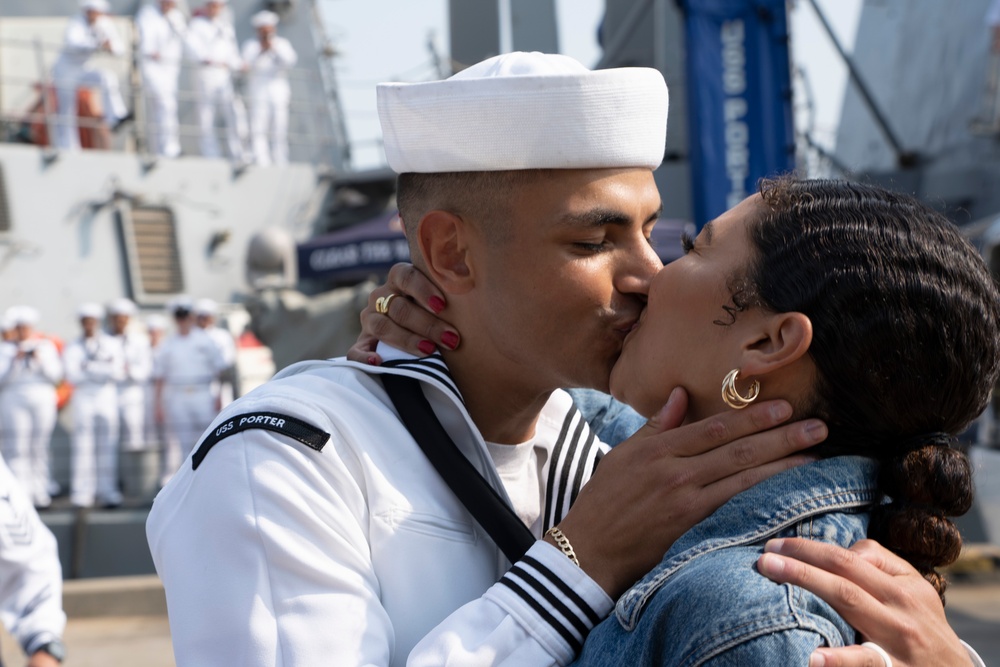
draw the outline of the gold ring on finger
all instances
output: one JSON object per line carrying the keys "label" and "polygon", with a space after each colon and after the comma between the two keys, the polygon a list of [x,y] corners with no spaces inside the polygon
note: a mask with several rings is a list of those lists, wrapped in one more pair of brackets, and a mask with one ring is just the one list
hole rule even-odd
{"label": "gold ring on finger", "polygon": [[376,312],[384,315],[388,313],[388,311],[391,300],[398,295],[393,293],[383,297],[381,297],[376,300],[375,306]]}

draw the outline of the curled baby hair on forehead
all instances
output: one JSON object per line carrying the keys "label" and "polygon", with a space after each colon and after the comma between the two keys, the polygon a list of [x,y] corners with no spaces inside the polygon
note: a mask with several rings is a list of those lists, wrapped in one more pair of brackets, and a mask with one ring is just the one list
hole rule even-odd
{"label": "curled baby hair on forehead", "polygon": [[822,456],[856,454],[879,459],[882,500],[873,510],[869,535],[908,559],[943,593],[944,582],[934,569],[955,559],[962,541],[949,517],[967,512],[972,496],[971,471],[964,454],[952,446],[955,436],[983,411],[1000,373],[1000,293],[982,258],[949,220],[915,198],[866,184],[828,180],[805,181],[784,177],[760,182],[761,209],[747,225],[753,253],[746,275],[756,299],[771,311],[804,313],[813,324],[813,342],[808,352],[817,369],[811,413],[827,421],[831,437],[816,450]]}

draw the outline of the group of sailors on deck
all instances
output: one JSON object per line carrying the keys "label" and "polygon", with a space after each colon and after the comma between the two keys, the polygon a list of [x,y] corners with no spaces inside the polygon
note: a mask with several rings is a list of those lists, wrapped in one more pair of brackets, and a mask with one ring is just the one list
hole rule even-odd
{"label": "group of sailors on deck", "polygon": [[[297,54],[289,41],[275,34],[280,17],[272,11],[259,11],[250,18],[257,35],[238,46],[230,12],[226,11],[227,0],[207,0],[188,21],[175,0],[154,0],[141,8],[134,19],[138,34],[139,63],[146,107],[148,152],[165,157],[178,157],[181,151],[178,111],[178,83],[182,62],[192,63],[200,138],[200,153],[208,158],[222,155],[216,135],[216,113],[224,120],[229,158],[240,164],[281,165],[288,162],[288,125],[290,94],[288,72],[297,62]],[[79,87],[100,89],[104,123],[113,131],[133,118],[122,96],[117,75],[92,63],[92,57],[102,52],[121,57],[125,52],[123,42],[109,14],[108,0],[80,0],[80,12],[68,22],[63,45],[52,71],[57,103],[54,143],[60,149],[73,150],[81,148],[77,119]],[[245,76],[250,116],[234,85],[235,78]]]}
{"label": "group of sailors on deck", "polygon": [[38,509],[46,508],[61,490],[49,460],[52,438],[61,402],[70,410],[70,445],[69,498],[74,507],[115,506],[122,504],[120,452],[160,451],[158,478],[161,485],[171,477],[198,437],[225,404],[232,401],[236,348],[230,331],[215,325],[217,306],[210,298],[193,301],[185,297],[173,300],[167,309],[175,327],[167,334],[167,318],[154,313],[141,322],[136,321],[137,307],[127,298],[113,300],[106,308],[98,303],[82,303],[77,310],[81,334],[67,344],[38,332],[39,311],[29,306],[10,306],[0,319],[0,451],[14,475]]}

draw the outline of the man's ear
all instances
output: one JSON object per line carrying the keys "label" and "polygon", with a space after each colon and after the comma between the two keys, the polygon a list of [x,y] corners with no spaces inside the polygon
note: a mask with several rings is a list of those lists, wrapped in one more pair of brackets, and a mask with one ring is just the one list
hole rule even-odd
{"label": "man's ear", "polygon": [[741,376],[762,376],[785,367],[797,361],[807,354],[812,341],[813,333],[811,320],[804,313],[796,312],[769,314],[763,316],[745,342],[742,351]]}
{"label": "man's ear", "polygon": [[471,225],[461,217],[446,211],[432,210],[420,220],[417,230],[417,237],[426,273],[445,293],[460,294],[468,291],[474,286],[474,275],[470,258],[470,237],[472,233]]}

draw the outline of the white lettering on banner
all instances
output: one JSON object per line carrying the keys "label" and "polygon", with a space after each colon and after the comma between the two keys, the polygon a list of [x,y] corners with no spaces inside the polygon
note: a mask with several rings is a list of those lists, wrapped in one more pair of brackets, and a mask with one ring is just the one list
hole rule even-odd
{"label": "white lettering on banner", "polygon": [[409,249],[405,239],[386,239],[354,243],[339,247],[316,249],[310,253],[308,261],[310,268],[315,271],[329,271],[354,266],[372,264],[388,264],[409,259]]}
{"label": "white lettering on banner", "polygon": [[728,96],[723,104],[725,160],[729,189],[727,196],[726,207],[731,208],[747,197],[746,182],[749,175],[749,127],[745,120],[748,113],[748,105],[745,94],[747,89],[745,26],[742,19],[723,22],[721,27],[723,92]]}

